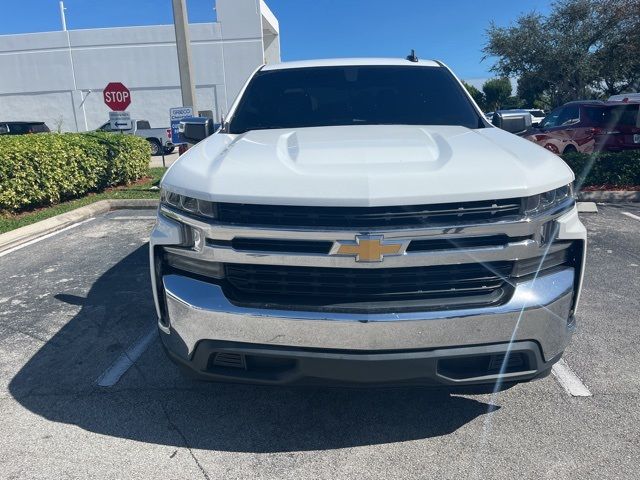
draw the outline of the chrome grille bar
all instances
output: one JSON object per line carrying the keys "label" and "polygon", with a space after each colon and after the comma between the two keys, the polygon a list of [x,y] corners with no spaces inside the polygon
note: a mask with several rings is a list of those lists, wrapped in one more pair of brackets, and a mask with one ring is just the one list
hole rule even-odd
{"label": "chrome grille bar", "polygon": [[[532,258],[542,255],[547,249],[540,248],[534,240],[527,240],[519,242],[512,243],[502,247],[487,247],[445,250],[425,252],[408,252],[403,255],[385,257],[384,262],[378,263],[357,262],[351,257],[313,254],[260,252],[240,252],[226,247],[203,247],[201,251],[189,249],[170,247],[164,247],[167,251],[206,261],[264,265],[288,265],[341,268],[394,268],[416,266],[445,265],[452,265],[464,263],[475,263]],[[550,246],[548,254],[564,249],[565,245],[559,244]]]}

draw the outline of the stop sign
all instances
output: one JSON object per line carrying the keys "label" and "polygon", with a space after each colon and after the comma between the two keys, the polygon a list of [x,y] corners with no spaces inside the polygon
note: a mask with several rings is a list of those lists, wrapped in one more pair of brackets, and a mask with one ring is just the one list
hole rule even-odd
{"label": "stop sign", "polygon": [[131,104],[131,95],[129,89],[120,82],[110,82],[103,91],[103,96],[105,104],[113,111],[124,111]]}

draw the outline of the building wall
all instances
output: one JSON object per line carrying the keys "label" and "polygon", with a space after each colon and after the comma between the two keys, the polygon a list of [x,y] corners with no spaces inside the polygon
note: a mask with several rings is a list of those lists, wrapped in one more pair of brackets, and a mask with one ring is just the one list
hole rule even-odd
{"label": "building wall", "polygon": [[[102,91],[108,82],[121,82],[131,90],[132,102],[128,110],[133,118],[148,119],[153,127],[167,127],[169,107],[181,106],[178,65],[173,24],[154,26],[77,30],[5,36],[0,36],[0,120],[44,120],[53,131],[59,126],[65,131],[94,129],[108,120],[108,108],[103,102]],[[262,0],[216,0],[217,23],[190,24],[193,66],[198,110],[212,110],[216,119],[224,114],[252,71],[262,63],[280,61],[277,22]]]}

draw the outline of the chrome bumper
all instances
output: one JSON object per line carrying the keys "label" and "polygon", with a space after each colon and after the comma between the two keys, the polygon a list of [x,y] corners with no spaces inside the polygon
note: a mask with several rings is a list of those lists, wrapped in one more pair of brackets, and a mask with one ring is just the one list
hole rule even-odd
{"label": "chrome bumper", "polygon": [[252,344],[334,350],[367,351],[418,350],[491,344],[530,339],[540,345],[544,360],[548,361],[562,352],[568,343],[573,330],[573,323],[569,321],[574,289],[574,269],[568,268],[517,284],[510,302],[500,306],[442,311],[389,314],[357,314],[257,309],[239,307],[229,302],[219,286],[184,276],[166,275],[163,280],[169,328],[163,334],[163,341],[173,354],[185,359],[190,357],[199,341],[208,339]]}
{"label": "chrome bumper", "polygon": [[[209,245],[206,240],[227,241],[236,237],[304,239],[346,239],[359,232],[334,231],[249,229],[204,223],[190,218],[161,213],[150,240],[151,276],[162,338],[172,357],[190,362],[199,343],[210,341],[231,342],[277,348],[281,347],[350,352],[428,351],[457,347],[471,348],[521,341],[535,342],[545,362],[557,359],[569,342],[574,327],[572,315],[577,307],[584,270],[584,255],[576,270],[569,267],[541,272],[538,277],[515,283],[512,297],[504,304],[476,308],[460,307],[454,310],[389,313],[334,313],[242,307],[231,303],[219,285],[176,274],[158,274],[154,262],[154,249],[159,246],[169,251],[183,240],[183,224],[193,229],[195,246],[192,251],[180,253],[202,261],[339,267],[376,268],[375,264],[357,263],[353,260],[327,255],[276,255],[265,252],[239,252],[230,247]],[[549,217],[491,224],[459,226],[455,228],[426,228],[418,230],[392,230],[383,232],[386,238],[459,238],[491,233],[504,233],[515,240],[504,247],[473,248],[417,253],[385,258],[384,266],[437,265],[529,258],[552,252],[554,247],[545,247],[539,240],[545,222],[555,221],[558,231],[557,239],[586,241],[586,232],[574,208],[568,212]],[[516,239],[528,235],[527,241]]]}

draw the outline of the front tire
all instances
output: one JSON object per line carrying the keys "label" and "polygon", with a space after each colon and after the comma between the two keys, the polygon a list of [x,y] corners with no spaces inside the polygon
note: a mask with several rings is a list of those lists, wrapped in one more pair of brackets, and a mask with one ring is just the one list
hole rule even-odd
{"label": "front tire", "polygon": [[578,151],[575,146],[571,145],[567,145],[563,151],[563,154],[572,153],[577,153]]}
{"label": "front tire", "polygon": [[152,139],[147,139],[151,147],[151,155],[154,156],[160,155],[163,147],[157,139],[151,138]]}

